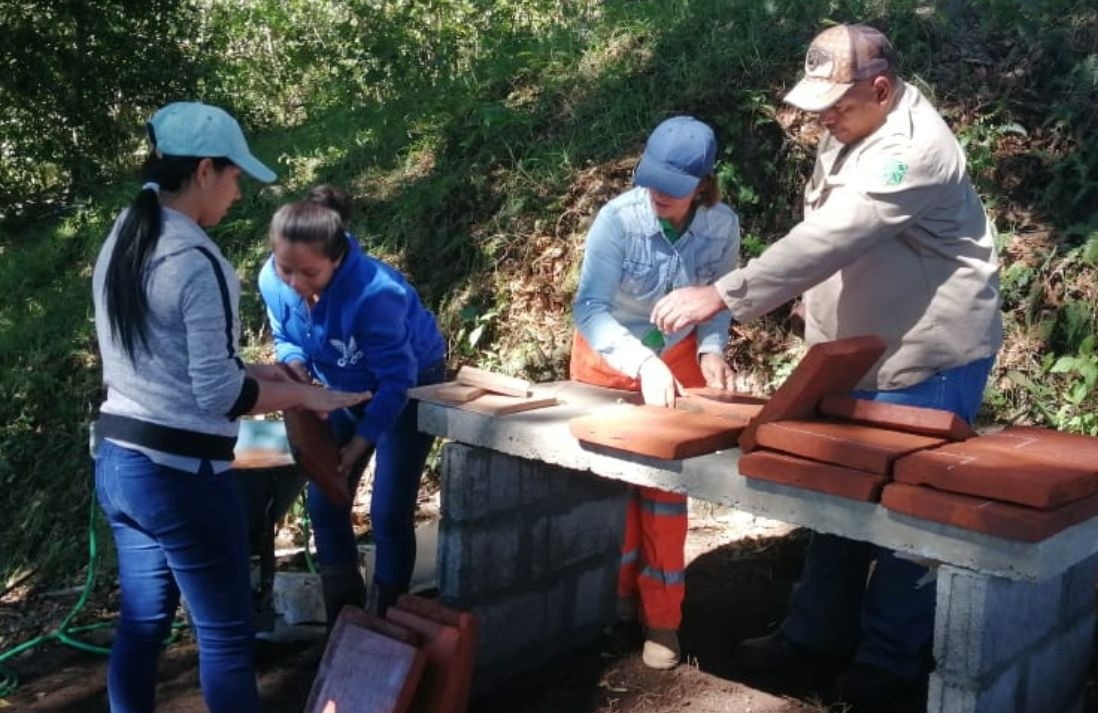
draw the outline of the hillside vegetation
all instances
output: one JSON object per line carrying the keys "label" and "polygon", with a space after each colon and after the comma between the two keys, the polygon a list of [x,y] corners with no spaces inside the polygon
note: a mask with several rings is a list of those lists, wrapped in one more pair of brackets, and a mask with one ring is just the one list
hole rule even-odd
{"label": "hillside vegetation", "polygon": [[[450,342],[452,365],[469,362],[541,380],[564,377],[571,332],[570,307],[586,224],[601,204],[626,187],[647,131],[668,114],[691,113],[718,129],[721,187],[745,224],[744,259],[757,254],[798,220],[800,187],[811,165],[815,128],[779,100],[796,79],[808,41],[825,23],[862,20],[886,29],[900,52],[904,74],[934,98],[966,147],[972,173],[1000,231],[1008,338],[986,399],[986,417],[1098,433],[1098,362],[1093,339],[1098,233],[1098,11],[1089,0],[852,1],[790,0],[191,0],[187,2],[112,0],[84,12],[84,4],[41,0],[5,5],[0,20],[7,38],[0,56],[0,242],[0,554],[0,586],[38,574],[40,581],[73,576],[82,562],[92,481],[86,433],[101,395],[90,307],[90,265],[112,219],[135,194],[143,118],[169,99],[198,98],[226,106],[246,123],[256,154],[277,168],[281,179],[271,187],[246,186],[246,197],[212,234],[240,271],[248,355],[266,359],[269,343],[253,282],[266,252],[265,229],[273,209],[320,181],[350,189],[359,207],[352,227],[371,251],[404,269],[439,316]],[[780,313],[757,323],[736,326],[728,357],[763,390],[782,379],[799,349]]]}

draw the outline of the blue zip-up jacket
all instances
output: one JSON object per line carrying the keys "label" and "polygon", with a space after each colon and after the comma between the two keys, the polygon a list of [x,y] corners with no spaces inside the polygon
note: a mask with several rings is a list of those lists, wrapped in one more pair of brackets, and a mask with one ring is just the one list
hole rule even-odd
{"label": "blue zip-up jacket", "polygon": [[356,433],[372,444],[393,424],[407,403],[406,390],[416,385],[418,372],[445,357],[446,345],[432,312],[425,308],[415,290],[397,270],[363,252],[356,239],[348,233],[348,252],[313,308],[277,275],[272,256],[260,271],[259,288],[267,309],[279,362],[303,361],[312,374],[330,388],[351,392],[370,391],[374,394],[356,424]]}

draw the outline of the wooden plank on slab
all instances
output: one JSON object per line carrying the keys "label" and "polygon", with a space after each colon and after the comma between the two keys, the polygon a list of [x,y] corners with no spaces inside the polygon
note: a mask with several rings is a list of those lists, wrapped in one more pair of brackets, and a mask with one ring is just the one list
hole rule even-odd
{"label": "wooden plank on slab", "polygon": [[473,367],[462,366],[459,370],[455,380],[460,384],[483,388],[490,392],[518,397],[526,397],[530,395],[531,383],[526,380]]}

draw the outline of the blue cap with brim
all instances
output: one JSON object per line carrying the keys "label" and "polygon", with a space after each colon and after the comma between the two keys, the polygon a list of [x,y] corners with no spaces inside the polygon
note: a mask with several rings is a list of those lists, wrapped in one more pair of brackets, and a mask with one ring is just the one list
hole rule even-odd
{"label": "blue cap with brim", "polygon": [[232,116],[220,108],[198,102],[177,102],[166,105],[156,112],[150,121],[156,151],[161,155],[198,157],[227,158],[243,171],[261,182],[270,183],[276,179],[276,174],[251,154],[240,126]]}
{"label": "blue cap with brim", "polygon": [[695,190],[701,179],[712,173],[716,154],[716,141],[712,129],[703,122],[688,116],[676,116],[663,121],[650,135],[643,154],[634,174],[634,185],[650,188],[677,198],[685,197]]}

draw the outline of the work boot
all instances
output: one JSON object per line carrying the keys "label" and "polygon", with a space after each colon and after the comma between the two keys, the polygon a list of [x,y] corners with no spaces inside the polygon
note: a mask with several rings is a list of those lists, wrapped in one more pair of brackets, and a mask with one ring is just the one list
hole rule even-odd
{"label": "work boot", "polygon": [[381,582],[375,580],[371,586],[366,606],[367,610],[379,617],[384,617],[388,608],[394,604],[400,596],[408,591],[408,588]]}
{"label": "work boot", "polygon": [[653,669],[666,670],[676,667],[680,660],[680,649],[677,630],[668,628],[647,628],[642,655],[642,659],[645,665]]}
{"label": "work boot", "polygon": [[323,597],[328,629],[330,631],[343,607],[348,605],[362,608],[366,602],[366,592],[364,580],[358,568],[354,566],[344,566],[340,565],[328,566],[321,565],[320,571]]}
{"label": "work boot", "polygon": [[861,708],[869,708],[891,703],[912,683],[881,667],[863,662],[854,662],[838,676],[834,685],[833,695],[836,700]]}
{"label": "work boot", "polygon": [[797,643],[778,629],[768,635],[744,640],[740,642],[735,651],[735,659],[737,663],[747,669],[759,672],[775,671],[786,668],[803,660],[809,656],[809,650]]}

